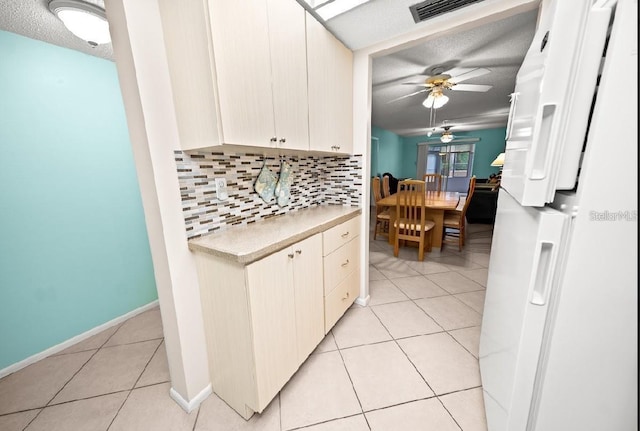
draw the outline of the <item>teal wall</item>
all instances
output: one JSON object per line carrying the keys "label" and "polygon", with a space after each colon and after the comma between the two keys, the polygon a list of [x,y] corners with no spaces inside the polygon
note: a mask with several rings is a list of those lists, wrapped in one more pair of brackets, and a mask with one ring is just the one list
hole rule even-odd
{"label": "teal wall", "polygon": [[403,157],[403,138],[395,133],[376,127],[372,127],[371,136],[378,138],[377,169],[374,165],[376,161],[376,155],[372,153],[372,164],[371,169],[372,175],[381,174],[388,172],[392,173],[396,177],[400,177],[399,173],[402,171],[402,167],[404,162]]}
{"label": "teal wall", "polygon": [[5,32],[0,33],[0,370],[157,299],[153,269],[139,190],[115,64],[109,61]]}
{"label": "teal wall", "polygon": [[[498,173],[499,169],[490,166],[491,163],[499,153],[504,151],[506,128],[497,128],[495,129],[478,130],[466,132],[459,132],[453,133],[457,136],[467,136],[481,138],[475,145],[475,150],[472,174],[479,178],[487,178],[492,173]],[[427,136],[400,137],[386,130],[374,127],[372,130],[372,136],[384,135],[384,133],[399,137],[401,141],[392,147],[398,152],[393,157],[389,155],[389,159],[400,160],[396,165],[398,175],[391,171],[396,176],[400,178],[407,177],[415,177],[416,173],[417,151],[417,144],[427,141]]]}

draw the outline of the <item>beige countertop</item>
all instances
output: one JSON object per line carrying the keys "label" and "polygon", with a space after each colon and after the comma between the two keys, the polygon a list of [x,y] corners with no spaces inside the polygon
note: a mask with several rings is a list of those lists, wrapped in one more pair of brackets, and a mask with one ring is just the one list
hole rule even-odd
{"label": "beige countertop", "polygon": [[361,213],[361,208],[333,205],[307,208],[246,225],[236,226],[225,230],[189,240],[189,250],[207,253],[234,261],[243,264],[247,264],[253,262],[311,236],[324,231],[356,216]]}

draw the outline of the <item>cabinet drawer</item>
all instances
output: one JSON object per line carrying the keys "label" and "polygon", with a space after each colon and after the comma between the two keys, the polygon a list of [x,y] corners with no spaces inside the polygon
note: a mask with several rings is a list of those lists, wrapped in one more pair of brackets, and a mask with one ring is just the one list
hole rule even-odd
{"label": "cabinet drawer", "polygon": [[346,221],[343,223],[328,230],[323,233],[323,256],[326,256],[359,235],[360,227],[361,217],[359,214],[358,216]]}
{"label": "cabinet drawer", "polygon": [[325,332],[327,334],[344,313],[351,305],[359,294],[359,271],[353,271],[328,295],[325,298]]}
{"label": "cabinet drawer", "polygon": [[352,272],[359,270],[360,246],[360,242],[358,238],[354,238],[346,244],[324,257],[324,294],[327,295],[343,280]]}

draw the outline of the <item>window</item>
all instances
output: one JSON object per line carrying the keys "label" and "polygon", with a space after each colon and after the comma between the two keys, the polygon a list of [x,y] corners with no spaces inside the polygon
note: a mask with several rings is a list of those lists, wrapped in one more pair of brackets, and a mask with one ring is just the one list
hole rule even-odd
{"label": "window", "polygon": [[440,173],[443,177],[454,178],[465,178],[470,177],[472,168],[473,154],[475,144],[460,144],[458,145],[443,145],[430,146],[427,158],[427,173]]}
{"label": "window", "polygon": [[449,176],[458,177],[465,177],[469,176],[470,167],[469,162],[471,159],[469,150],[464,152],[457,152],[451,153],[453,158],[452,165],[452,175]]}

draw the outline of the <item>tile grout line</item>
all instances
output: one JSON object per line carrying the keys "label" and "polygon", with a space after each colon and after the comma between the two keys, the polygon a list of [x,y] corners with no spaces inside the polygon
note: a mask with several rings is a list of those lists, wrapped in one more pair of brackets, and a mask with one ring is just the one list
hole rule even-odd
{"label": "tile grout line", "polygon": [[[136,384],[137,384],[149,365],[153,358],[156,354],[160,348],[164,340],[164,336],[163,338],[162,336],[161,341],[155,349],[153,353],[148,360],[140,374],[134,383],[131,389],[132,390],[136,389]],[[146,340],[149,341],[154,341],[152,340]]]}
{"label": "tile grout line", "polygon": [[[446,333],[459,345],[478,361],[478,357],[477,357],[450,333],[450,331],[473,328],[480,326],[476,325],[462,327],[449,330],[445,329],[438,321],[427,313],[420,305],[416,303],[414,298],[410,298],[408,299],[415,304],[422,312],[436,323],[442,330],[442,331],[426,334],[420,334],[412,336],[406,337],[401,337],[398,339],[404,339],[413,338],[426,335],[432,335],[442,333]],[[443,288],[439,286],[439,287],[448,293],[445,295],[441,295],[433,297],[423,298],[415,298],[418,299],[423,299],[440,298],[448,296],[455,297],[455,294],[449,293]],[[459,299],[455,298],[457,300],[482,317],[482,315]],[[380,319],[372,308],[376,306],[369,306],[376,315],[380,321]],[[429,280],[434,283],[436,281]],[[396,338],[392,336],[395,341]],[[393,280],[388,280],[391,281],[393,284]],[[381,305],[387,305],[385,304],[378,304]],[[398,303],[399,301],[392,303]]]}
{"label": "tile grout line", "polygon": [[[138,382],[149,364],[155,355],[162,344],[162,340],[156,348],[138,377],[134,383],[131,389],[127,390],[127,395],[114,416],[110,422],[106,430],[107,431],[109,430],[115,421],[134,389],[136,389],[135,386]],[[150,385],[143,387],[149,387],[166,383],[164,382]],[[151,341],[150,339],[146,341]],[[164,337],[161,339],[164,340]]]}
{"label": "tile grout line", "polygon": [[[402,348],[396,339],[390,332],[379,317],[374,311],[373,313],[376,317],[389,333],[392,337],[395,344],[405,356],[409,362],[431,391],[435,395],[426,399],[436,398],[457,426],[462,430],[462,428],[455,418],[448,409],[444,406],[444,403],[440,400],[439,396],[428,383],[426,377],[418,370],[416,366],[408,355]],[[432,318],[437,325],[440,326],[436,320]],[[409,402],[415,402],[420,400],[414,400]],[[416,303],[415,305],[421,309]],[[448,334],[445,329],[444,332]],[[430,333],[425,335],[431,335]],[[428,316],[426,312],[424,313]]]}
{"label": "tile grout line", "polygon": [[100,351],[100,347],[93,352],[93,353],[82,365],[67,381],[54,395],[47,403],[43,408],[43,409],[51,405],[51,402],[55,399],[58,394],[64,390],[64,389],[77,375],[87,364],[90,360],[94,358],[96,354]]}
{"label": "tile grout line", "polygon": [[195,431],[198,423],[200,411],[201,411],[202,404],[201,402],[199,406],[198,404],[198,408],[197,411],[196,416],[192,430],[193,431]]}
{"label": "tile grout line", "polygon": [[[426,379],[419,371],[415,365],[404,351],[395,338],[386,327],[378,315],[375,313],[374,306],[370,306],[373,313],[380,322],[383,327],[387,330],[396,344],[405,355],[416,371],[434,394],[434,397],[426,398],[427,399],[433,398],[435,397],[461,431],[462,427],[458,422],[452,413],[446,407],[440,397],[454,393],[483,387],[481,385],[472,388],[468,388],[443,394],[436,394],[428,383]],[[421,334],[409,337],[402,337],[399,339],[416,338],[422,336],[440,333],[445,333],[466,351],[477,361],[479,359],[456,339],[449,331],[445,329],[421,307],[415,303],[414,297],[408,299],[415,304],[422,312],[434,321],[437,325],[443,329],[444,331],[430,334]],[[447,292],[447,295],[436,296],[441,297],[448,296],[455,297],[455,299],[466,306],[475,313],[481,314],[458,298],[452,293],[440,286],[436,281],[432,280],[422,273],[421,275],[442,289]],[[395,286],[402,291],[393,281],[392,279],[386,278]],[[446,272],[458,272],[451,269]],[[380,272],[377,267],[373,264],[374,268]],[[470,280],[479,285],[481,285],[474,280]],[[409,402],[415,402],[420,400],[414,400]],[[384,408],[389,408],[394,406],[388,406]],[[466,329],[464,328],[455,328],[458,329]],[[485,286],[482,290],[486,290]],[[381,306],[385,304],[377,304]],[[475,291],[481,291],[480,289]],[[464,277],[461,273],[460,275]]]}
{"label": "tile grout line", "polygon": [[[337,351],[340,356],[343,366],[351,384],[354,394],[357,400],[360,407],[361,413],[364,418],[368,428],[371,430],[371,427],[365,414],[364,415],[364,410],[359,396],[356,390],[351,376],[344,360],[340,347],[335,339],[334,335],[334,341],[336,341]],[[329,331],[332,333],[333,330]]]}
{"label": "tile grout line", "polygon": [[[86,365],[97,353],[100,349],[98,348],[67,381],[53,396],[40,410],[32,419],[23,429],[26,429],[31,423],[35,421],[38,417],[44,410],[46,408],[50,406],[50,404],[55,398],[68,384]],[[77,353],[82,353],[81,351]]]}
{"label": "tile grout line", "polygon": [[[121,411],[123,407],[126,403],[137,383],[156,353],[161,345],[162,345],[162,341],[161,341],[156,348],[151,356],[149,360],[138,377],[134,383],[132,388],[128,390],[127,395],[122,403],[111,420],[105,431],[109,430],[115,421]],[[126,322],[125,320],[120,326],[103,345],[101,348],[105,346],[106,343],[123,327]],[[164,336],[160,339],[164,340]],[[151,340],[144,340],[147,341],[153,341]],[[129,344],[135,344],[134,342]],[[137,343],[142,342],[141,340]]]}

